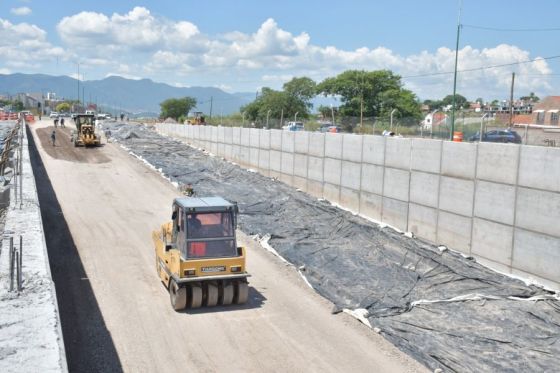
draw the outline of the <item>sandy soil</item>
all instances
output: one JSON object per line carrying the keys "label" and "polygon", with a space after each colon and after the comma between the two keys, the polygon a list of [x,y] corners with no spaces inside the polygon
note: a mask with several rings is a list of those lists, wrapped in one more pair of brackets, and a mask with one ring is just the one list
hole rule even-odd
{"label": "sandy soil", "polygon": [[292,267],[287,266],[248,237],[240,233],[240,243],[248,247],[248,269],[251,274],[249,302],[243,306],[209,308],[178,313],[171,309],[167,292],[156,276],[154,254],[150,235],[152,230],[169,218],[171,203],[177,192],[166,180],[114,144],[95,149],[73,148],[62,147],[53,149],[45,135],[51,133],[43,121],[32,128],[35,138],[44,167],[42,177],[43,198],[50,203],[43,214],[47,232],[47,242],[58,293],[70,371],[131,371],[135,372],[174,371],[204,372],[213,371],[273,371],[382,372],[426,371],[423,367],[399,351],[378,335],[346,314],[331,315],[331,304],[308,287]]}

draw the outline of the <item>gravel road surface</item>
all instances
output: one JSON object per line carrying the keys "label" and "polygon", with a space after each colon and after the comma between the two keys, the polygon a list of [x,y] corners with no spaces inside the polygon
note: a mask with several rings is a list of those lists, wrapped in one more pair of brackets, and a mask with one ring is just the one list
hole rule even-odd
{"label": "gravel road surface", "polygon": [[111,142],[99,148],[74,148],[70,141],[63,141],[70,132],[57,130],[58,140],[54,149],[50,143],[50,122],[44,121],[34,125],[32,130],[38,151],[33,156],[51,264],[59,299],[64,337],[71,371],[130,371],[134,372],[177,371],[201,372],[216,371],[259,371],[383,372],[426,371],[423,367],[366,327],[346,314],[331,315],[332,304],[311,290],[295,271],[240,232],[240,243],[248,247],[248,269],[251,274],[249,303],[242,306],[209,308],[177,313],[170,306],[167,291],[156,276],[150,231],[169,218],[172,199],[178,195],[176,189],[158,174]]}

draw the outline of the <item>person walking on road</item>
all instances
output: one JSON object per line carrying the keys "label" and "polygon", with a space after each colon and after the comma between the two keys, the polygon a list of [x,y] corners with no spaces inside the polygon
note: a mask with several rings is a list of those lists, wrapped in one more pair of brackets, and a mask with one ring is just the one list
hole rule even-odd
{"label": "person walking on road", "polygon": [[61,128],[64,128],[65,127],[64,122],[64,118],[61,118],[60,120],[60,124]]}
{"label": "person walking on road", "polygon": [[55,118],[54,121],[54,127],[57,128],[58,123],[59,119],[57,118]]}
{"label": "person walking on road", "polygon": [[52,145],[53,146],[55,146],[56,137],[56,133],[55,130],[53,130],[51,135]]}

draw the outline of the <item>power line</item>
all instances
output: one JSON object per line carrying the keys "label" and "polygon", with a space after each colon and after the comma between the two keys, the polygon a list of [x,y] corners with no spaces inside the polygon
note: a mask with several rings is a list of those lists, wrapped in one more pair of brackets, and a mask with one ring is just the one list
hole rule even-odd
{"label": "power line", "polygon": [[499,28],[482,26],[463,24],[462,26],[467,28],[485,30],[489,31],[504,32],[541,32],[560,31],[560,28],[528,28],[524,29],[504,28]]}
{"label": "power line", "polygon": [[[456,71],[461,73],[465,72],[469,72],[485,70],[490,69],[517,65],[539,61],[544,60],[549,60],[556,59],[560,58],[560,55],[554,55],[556,56],[542,57],[528,60],[502,64],[484,66],[473,68],[458,70]],[[447,71],[445,72],[441,72],[421,74],[415,75],[403,76],[400,78],[406,79],[411,78],[424,77],[454,74],[454,71]]]}

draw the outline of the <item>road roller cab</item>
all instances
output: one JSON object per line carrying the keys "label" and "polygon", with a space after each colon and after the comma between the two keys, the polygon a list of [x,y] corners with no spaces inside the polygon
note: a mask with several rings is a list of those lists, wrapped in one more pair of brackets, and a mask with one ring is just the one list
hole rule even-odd
{"label": "road roller cab", "polygon": [[245,248],[237,246],[235,231],[238,208],[236,204],[231,203],[220,197],[207,197],[203,198],[183,197],[174,199],[172,210],[172,220],[162,225],[161,229],[153,232],[156,257],[156,269],[160,278],[168,288],[172,305],[175,310],[205,306],[240,304],[247,302],[248,293],[247,274],[245,268]]}

